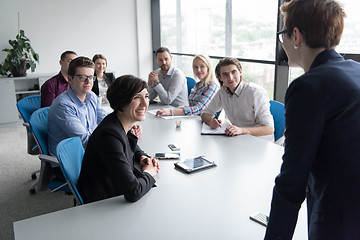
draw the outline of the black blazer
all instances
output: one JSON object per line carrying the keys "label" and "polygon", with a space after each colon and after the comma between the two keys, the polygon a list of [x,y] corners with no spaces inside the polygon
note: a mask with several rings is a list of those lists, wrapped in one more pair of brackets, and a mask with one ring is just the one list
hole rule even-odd
{"label": "black blazer", "polygon": [[126,134],[120,122],[117,117],[115,111],[105,118],[95,130],[90,137],[86,148],[78,183],[78,189],[80,194],[83,199],[84,203],[87,203],[120,195],[124,195],[125,199],[129,201],[134,202],[138,200],[151,189],[156,180],[148,173],[138,171],[134,166],[134,161],[139,162],[142,155],[147,155],[138,147],[137,142],[138,138],[130,132]]}
{"label": "black blazer", "polygon": [[[110,86],[110,85],[115,79],[115,77],[113,73],[104,73],[104,79],[108,86]],[[98,97],[99,95],[99,91],[98,80],[96,76],[95,76],[93,84],[92,90]]]}
{"label": "black blazer", "polygon": [[351,60],[345,61],[342,56],[332,50],[325,50],[317,56],[311,66],[309,71],[291,83],[287,91],[285,99],[286,118],[285,145],[285,152],[280,174],[276,177],[271,206],[270,217],[265,239],[291,239],[296,223],[299,210],[303,201],[307,196],[308,220],[308,232],[310,240],[321,239],[340,239],[344,240],[353,239],[360,239],[360,64]]}

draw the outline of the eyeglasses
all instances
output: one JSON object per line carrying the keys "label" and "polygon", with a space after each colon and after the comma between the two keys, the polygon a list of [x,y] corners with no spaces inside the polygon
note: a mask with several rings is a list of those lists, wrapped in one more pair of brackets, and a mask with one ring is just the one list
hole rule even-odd
{"label": "eyeglasses", "polygon": [[289,32],[287,31],[289,30],[285,29],[279,32],[277,32],[277,36],[279,41],[282,43],[283,43],[284,35],[284,34]]}
{"label": "eyeglasses", "polygon": [[[284,38],[284,34],[289,32],[288,29],[285,29],[279,32],[277,32],[277,36],[279,41],[282,43],[283,43]],[[299,30],[302,35],[306,36],[306,32],[303,31],[298,27]]]}
{"label": "eyeglasses", "polygon": [[81,82],[85,82],[87,79],[92,82],[94,80],[94,76],[92,75],[89,76],[77,74],[74,76],[77,76]]}

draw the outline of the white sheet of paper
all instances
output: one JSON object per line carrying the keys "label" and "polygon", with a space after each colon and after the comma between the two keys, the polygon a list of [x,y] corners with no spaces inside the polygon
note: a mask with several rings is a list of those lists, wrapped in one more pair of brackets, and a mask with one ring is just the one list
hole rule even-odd
{"label": "white sheet of paper", "polygon": [[203,121],[202,127],[201,134],[208,135],[208,134],[210,135],[212,134],[225,135],[225,129],[232,124],[228,123],[230,122],[222,122],[220,128],[212,129],[211,129],[209,125],[208,125],[204,122]]}
{"label": "white sheet of paper", "polygon": [[[157,116],[167,120],[179,118],[184,118],[189,116],[183,115],[179,115],[175,116]],[[156,115],[156,112],[161,109],[157,109],[155,110],[148,110],[148,113],[155,115]]]}

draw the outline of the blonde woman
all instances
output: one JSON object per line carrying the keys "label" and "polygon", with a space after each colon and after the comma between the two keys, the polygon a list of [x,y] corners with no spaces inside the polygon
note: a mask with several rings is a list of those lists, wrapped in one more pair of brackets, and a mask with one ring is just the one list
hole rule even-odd
{"label": "blonde woman", "polygon": [[158,116],[184,115],[200,115],[202,110],[212,99],[219,88],[215,81],[215,76],[212,68],[210,59],[208,56],[201,54],[194,56],[192,67],[193,66],[194,77],[198,80],[198,81],[192,90],[189,96],[189,106],[181,106],[176,108],[168,109],[163,108],[156,112]]}

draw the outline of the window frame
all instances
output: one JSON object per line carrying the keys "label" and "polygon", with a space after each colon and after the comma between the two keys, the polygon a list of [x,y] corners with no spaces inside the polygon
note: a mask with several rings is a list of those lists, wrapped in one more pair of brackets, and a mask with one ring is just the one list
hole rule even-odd
{"label": "window frame", "polygon": [[[253,63],[268,64],[275,65],[274,84],[274,90],[273,95],[274,100],[281,102],[284,102],[285,94],[290,80],[289,77],[289,67],[287,63],[287,57],[282,47],[280,41],[276,40],[275,61],[243,58],[236,58],[241,62]],[[161,47],[161,30],[160,7],[160,0],[151,0],[152,31],[153,61],[153,69],[157,69],[155,53],[157,48]],[[282,31],[283,27],[283,21],[282,16],[279,9],[281,5],[285,2],[290,0],[278,0],[278,8],[277,17],[276,32]],[[346,60],[350,58],[356,61],[360,61],[360,54],[342,54]],[[182,56],[188,56],[192,57],[196,54],[184,52],[172,52],[173,55]],[[221,59],[227,56],[220,56],[210,55],[209,57],[213,59]],[[231,6],[231,0],[227,0],[226,4]]]}

